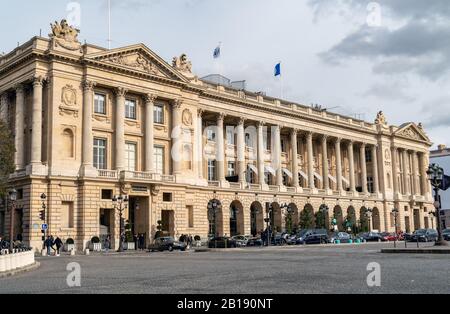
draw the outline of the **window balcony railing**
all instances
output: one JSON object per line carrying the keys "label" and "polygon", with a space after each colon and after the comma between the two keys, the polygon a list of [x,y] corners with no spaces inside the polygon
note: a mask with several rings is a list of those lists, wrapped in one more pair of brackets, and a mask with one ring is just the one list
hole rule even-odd
{"label": "window balcony railing", "polygon": [[118,171],[114,170],[109,170],[99,169],[98,172],[98,177],[105,178],[114,179],[118,179]]}
{"label": "window balcony railing", "polygon": [[208,186],[213,187],[218,187],[220,186],[220,182],[218,181],[208,181]]}

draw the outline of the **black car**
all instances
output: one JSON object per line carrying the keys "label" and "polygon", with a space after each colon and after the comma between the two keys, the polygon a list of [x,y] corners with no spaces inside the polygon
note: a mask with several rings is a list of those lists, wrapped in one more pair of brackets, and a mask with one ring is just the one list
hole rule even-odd
{"label": "black car", "polygon": [[450,241],[450,229],[446,229],[442,231],[442,233],[444,240],[449,241]]}
{"label": "black car", "polygon": [[154,243],[149,246],[149,250],[153,252],[156,251],[162,251],[160,252],[167,250],[171,252],[175,250],[185,251],[187,247],[186,243],[177,241],[172,237],[160,237],[154,241]]}
{"label": "black car", "polygon": [[414,242],[426,242],[437,241],[438,237],[438,234],[436,230],[432,229],[419,229],[414,232],[411,238],[411,241]]}
{"label": "black car", "polygon": [[373,232],[368,232],[360,235],[360,236],[364,241],[369,242],[380,242],[384,241],[384,240],[383,236],[379,233]]}
{"label": "black car", "polygon": [[324,234],[311,234],[307,236],[306,236],[303,242],[305,244],[326,244],[330,242],[328,235]]}
{"label": "black car", "polygon": [[298,232],[296,236],[296,240],[295,243],[298,244],[304,244],[305,240],[308,236],[315,235],[327,235],[327,230],[323,229],[303,229]]}
{"label": "black car", "polygon": [[235,248],[238,246],[237,245],[236,241],[231,238],[227,237],[215,237],[211,239],[210,238],[208,245],[209,248]]}

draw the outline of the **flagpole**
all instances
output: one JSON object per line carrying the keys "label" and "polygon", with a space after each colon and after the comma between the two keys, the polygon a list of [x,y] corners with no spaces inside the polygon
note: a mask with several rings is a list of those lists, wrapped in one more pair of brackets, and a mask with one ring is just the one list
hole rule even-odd
{"label": "flagpole", "polygon": [[282,101],[283,97],[283,75],[281,65],[282,64],[280,60],[279,65],[280,63],[280,98]]}
{"label": "flagpole", "polygon": [[108,0],[108,49],[111,50],[111,0]]}

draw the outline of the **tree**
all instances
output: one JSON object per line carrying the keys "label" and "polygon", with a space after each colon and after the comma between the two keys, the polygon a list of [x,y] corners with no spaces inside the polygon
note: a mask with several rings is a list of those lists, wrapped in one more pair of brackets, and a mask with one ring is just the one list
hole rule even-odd
{"label": "tree", "polygon": [[306,209],[306,208],[301,212],[300,216],[300,220],[299,224],[301,229],[311,229],[315,227],[315,224],[313,212],[311,209]]}
{"label": "tree", "polygon": [[321,229],[325,229],[326,227],[326,216],[322,211],[318,211],[315,215],[315,222],[316,228]]}
{"label": "tree", "polygon": [[9,175],[14,172],[15,168],[14,161],[15,148],[13,136],[6,123],[0,120],[0,182],[0,198],[2,198],[6,195],[7,191],[7,183]]}

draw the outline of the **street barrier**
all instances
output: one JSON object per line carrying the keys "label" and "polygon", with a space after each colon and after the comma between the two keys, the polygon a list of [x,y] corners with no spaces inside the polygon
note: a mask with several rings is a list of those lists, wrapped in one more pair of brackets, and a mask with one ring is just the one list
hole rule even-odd
{"label": "street barrier", "polygon": [[13,270],[20,269],[26,267],[35,263],[35,257],[33,251],[28,251],[14,250],[11,254],[9,250],[2,250],[0,257],[0,274],[4,272],[8,272]]}

